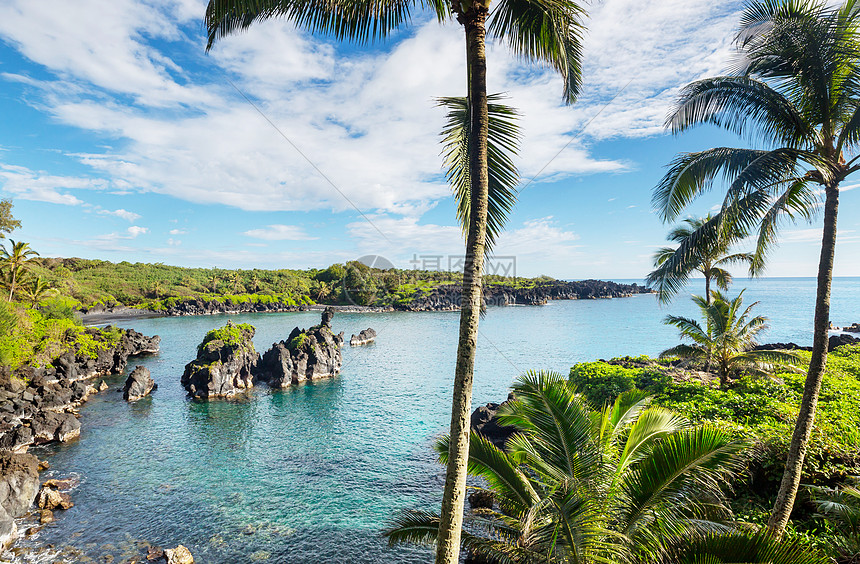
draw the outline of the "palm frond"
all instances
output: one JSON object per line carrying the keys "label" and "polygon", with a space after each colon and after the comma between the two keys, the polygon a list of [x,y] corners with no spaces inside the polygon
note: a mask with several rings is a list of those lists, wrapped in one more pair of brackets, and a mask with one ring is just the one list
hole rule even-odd
{"label": "palm frond", "polygon": [[[393,30],[411,20],[411,8],[416,4],[411,0],[329,0],[322,2],[307,0],[209,0],[203,20],[207,30],[207,51],[221,38],[243,31],[255,23],[271,19],[286,19],[313,33],[329,35],[339,40],[350,40],[363,43],[384,38]],[[447,18],[450,12],[448,6],[439,0],[431,0],[422,4],[434,11],[440,20]]]}
{"label": "palm frond", "polygon": [[721,534],[711,534],[700,537],[678,539],[661,559],[661,564],[821,564],[831,562],[825,555],[816,550],[806,547],[795,541],[778,541],[764,532],[753,533],[740,531]]}
{"label": "palm frond", "polygon": [[507,42],[512,51],[525,58],[545,63],[553,67],[562,76],[564,87],[563,97],[566,103],[572,104],[580,92],[582,81],[583,37],[585,29],[583,23],[585,12],[582,6],[571,0],[501,0],[493,9],[488,25],[488,33]]}
{"label": "palm frond", "polygon": [[[517,186],[519,182],[519,173],[512,159],[518,153],[521,134],[517,121],[519,114],[515,109],[497,102],[504,97],[500,94],[490,94],[488,98],[489,129],[488,134],[488,203],[487,226],[487,248],[491,249],[504,229],[505,223],[517,200]],[[438,104],[448,109],[447,122],[442,132],[444,164],[447,170],[446,176],[452,187],[457,205],[457,217],[464,233],[468,233],[471,207],[471,186],[469,168],[469,131],[471,124],[467,99],[460,97],[447,97],[437,99]]]}

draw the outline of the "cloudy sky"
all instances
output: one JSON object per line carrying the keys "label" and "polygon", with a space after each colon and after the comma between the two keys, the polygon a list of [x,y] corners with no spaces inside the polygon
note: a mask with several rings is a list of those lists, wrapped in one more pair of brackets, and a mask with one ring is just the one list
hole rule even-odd
{"label": "cloudy sky", "polygon": [[[462,243],[449,190],[442,176],[439,139],[445,113],[433,99],[465,93],[464,42],[461,27],[451,22],[441,25],[422,13],[388,41],[360,49],[303,33],[282,21],[267,22],[217,44],[207,56],[202,24],[204,0],[3,0],[0,11],[0,194],[12,198],[23,227],[12,237],[27,241],[45,256],[68,256],[220,267],[319,267],[369,254],[381,254],[404,268],[461,251]],[[518,205],[496,252],[516,259],[517,274],[576,278],[643,278],[667,230],[650,209],[651,190],[676,152],[739,143],[733,137],[707,128],[671,138],[661,124],[679,87],[694,79],[722,72],[731,59],[730,40],[741,4],[706,0],[592,0],[588,6],[584,94],[572,108],[561,104],[561,82],[553,73],[511,57],[504,45],[489,46],[489,91],[506,93],[521,113],[525,138],[517,163],[524,179]],[[788,225],[768,273],[774,276],[814,276],[821,219],[815,224]],[[836,275],[860,276],[860,191],[846,190],[841,201]],[[703,213],[719,201],[716,193],[690,212]]]}

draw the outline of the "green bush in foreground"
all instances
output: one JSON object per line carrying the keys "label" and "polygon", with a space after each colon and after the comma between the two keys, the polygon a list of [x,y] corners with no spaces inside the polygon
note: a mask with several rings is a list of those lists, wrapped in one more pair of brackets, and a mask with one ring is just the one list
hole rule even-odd
{"label": "green bush in foreground", "polygon": [[[803,393],[804,375],[790,372],[776,374],[773,378],[742,376],[727,389],[719,389],[716,380],[705,382],[697,378],[702,375],[672,367],[670,363],[641,357],[576,364],[571,370],[570,379],[590,401],[599,405],[613,400],[615,392],[637,388],[652,394],[656,404],[675,411],[696,422],[709,422],[753,441],[757,445],[745,475],[733,483],[735,511],[754,523],[765,520],[780,482],[795,420]],[[816,423],[803,469],[803,484],[833,486],[853,475],[860,475],[860,345],[840,347],[829,354],[816,417]],[[793,527],[787,534],[823,542],[829,525],[814,517],[815,507],[811,504],[801,504],[795,510]],[[794,350],[803,363],[808,363],[812,353]]]}

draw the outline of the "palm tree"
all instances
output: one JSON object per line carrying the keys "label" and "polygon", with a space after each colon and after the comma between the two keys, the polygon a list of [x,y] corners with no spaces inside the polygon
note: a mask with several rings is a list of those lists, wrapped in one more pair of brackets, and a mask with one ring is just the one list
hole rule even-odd
{"label": "palm tree", "polygon": [[794,355],[783,351],[767,350],[754,350],[757,335],[767,327],[765,316],[750,317],[751,311],[759,302],[755,302],[743,309],[743,290],[735,299],[730,299],[721,293],[714,291],[712,303],[700,296],[693,296],[693,300],[700,309],[706,324],[707,330],[694,319],[669,315],[664,319],[664,323],[678,328],[683,339],[689,339],[693,344],[681,344],[660,353],[660,358],[677,357],[703,363],[707,368],[716,367],[722,387],[727,387],[731,379],[744,372],[761,375],[772,373],[776,367],[795,366],[801,361]]}
{"label": "palm tree", "polygon": [[[721,237],[709,246],[695,249],[695,254],[690,262],[680,262],[677,253],[677,248],[665,247],[658,250],[654,256],[655,270],[650,273],[645,282],[650,285],[656,284],[658,301],[668,303],[671,299],[686,283],[693,271],[701,273],[705,280],[705,298],[710,304],[711,294],[711,281],[713,280],[717,287],[725,291],[732,282],[732,274],[723,267],[735,264],[751,264],[754,255],[747,253],[727,254],[733,238],[729,235]],[[681,245],[714,217],[710,214],[703,218],[686,218],[683,224],[672,229],[666,239]]]}
{"label": "palm tree", "polygon": [[213,294],[217,294],[217,290],[219,279],[219,272],[216,268],[212,272],[210,280],[211,280],[211,289]]}
{"label": "palm tree", "polygon": [[7,277],[9,293],[7,301],[12,301],[14,295],[19,286],[20,280],[35,259],[40,254],[31,249],[28,243],[14,241],[10,239],[11,246],[11,252],[7,249],[5,245],[0,245],[0,264],[8,269],[7,273]]}
{"label": "palm tree", "polygon": [[[696,426],[669,410],[649,406],[649,399],[640,391],[625,392],[613,403],[596,412],[565,377],[557,373],[533,372],[520,377],[513,387],[515,399],[498,413],[499,422],[519,429],[502,450],[475,433],[470,444],[469,472],[487,482],[497,502],[492,509],[481,510],[463,534],[463,544],[471,553],[490,562],[570,562],[580,564],[619,562],[661,562],[668,554],[683,553],[695,538],[702,543],[698,558],[718,550],[714,532],[730,530],[719,521],[730,515],[719,484],[738,468],[745,443],[733,440],[726,432],[710,425]],[[427,512],[409,511],[386,534],[391,544],[435,542],[439,518]],[[442,460],[448,456],[447,437],[436,446]],[[769,562],[758,557],[750,562]]]}
{"label": "palm tree", "polygon": [[520,56],[552,66],[563,77],[565,102],[572,103],[578,95],[581,84],[582,41],[584,10],[575,0],[501,0],[490,13],[491,0],[443,2],[439,0],[371,0],[364,2],[341,0],[308,3],[295,0],[210,0],[205,17],[208,33],[207,50],[218,39],[246,28],[256,22],[279,17],[288,19],[311,31],[360,42],[381,38],[410,19],[414,7],[430,8],[440,21],[455,19],[464,27],[466,43],[468,103],[468,163],[469,201],[459,337],[453,390],[450,453],[442,504],[442,518],[436,558],[437,564],[454,564],[458,561],[460,533],[466,488],[472,382],[482,299],[482,279],[487,237],[489,196],[488,147],[489,124],[485,43],[487,34],[504,41]]}
{"label": "palm tree", "polygon": [[822,193],[824,197],[824,220],[813,330],[813,350],[799,413],[786,462],[785,471],[768,528],[781,537],[791,513],[814,420],[826,359],[831,285],[834,260],[840,183],[859,169],[857,151],[860,140],[860,41],[858,37],[860,5],[854,0],[835,6],[820,0],[760,0],[746,7],[736,39],[739,57],[732,73],[694,82],[684,88],[666,124],[677,134],[699,124],[713,124],[765,145],[760,149],[722,147],[679,155],[657,187],[653,199],[664,220],[673,220],[693,199],[710,189],[718,175],[729,183],[720,212],[679,247],[677,254],[691,256],[696,248],[715,240],[726,226],[733,226],[743,235],[757,231],[757,243],[751,271],[760,273],[784,219],[813,219]]}
{"label": "palm tree", "polygon": [[31,303],[34,307],[43,299],[57,291],[41,278],[41,276],[36,276],[29,279],[26,284],[23,285],[23,291],[24,295]]}

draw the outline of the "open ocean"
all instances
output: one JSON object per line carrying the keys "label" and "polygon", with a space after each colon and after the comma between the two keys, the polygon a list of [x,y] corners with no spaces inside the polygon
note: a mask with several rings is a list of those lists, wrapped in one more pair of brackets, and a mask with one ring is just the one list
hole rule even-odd
{"label": "open ocean", "polygon": [[[344,368],[339,378],[276,392],[261,385],[247,400],[201,403],[189,401],[179,382],[184,365],[194,358],[196,346],[208,330],[224,324],[228,316],[140,319],[120,324],[148,334],[161,335],[161,354],[134,362],[148,367],[159,387],[152,396],[128,405],[112,390],[121,386],[125,375],[110,378],[111,391],[95,396],[82,410],[82,438],[68,445],[36,448],[33,452],[49,461],[56,476],[78,474],[83,482],[72,494],[75,505],[30,541],[54,545],[71,562],[99,561],[108,553],[120,562],[141,554],[138,543],[190,547],[196,562],[218,564],[242,562],[303,563],[414,563],[428,561],[427,549],[387,548],[379,533],[401,509],[438,507],[444,478],[430,445],[447,428],[459,313],[451,312],[336,314],[332,326],[348,336],[370,326],[379,332],[375,345],[344,350]],[[481,323],[473,406],[506,399],[508,386],[521,371],[532,369],[567,371],[576,362],[623,355],[654,354],[677,343],[676,331],[660,323],[666,313],[696,315],[695,307],[683,295],[662,309],[651,295],[620,299],[551,302],[545,306],[490,308]],[[777,278],[755,280],[737,279],[730,295],[747,286],[746,302],[761,301],[755,312],[770,317],[770,328],[763,340],[811,344],[815,280]],[[308,327],[319,322],[319,313],[229,315],[258,328],[255,343],[259,352],[287,336],[294,326]],[[837,278],[833,283],[831,317],[836,326],[860,322],[860,278]],[[691,281],[688,293],[701,293],[702,281]]]}

